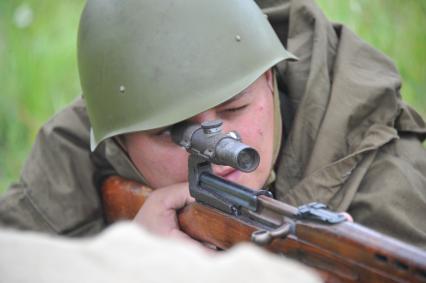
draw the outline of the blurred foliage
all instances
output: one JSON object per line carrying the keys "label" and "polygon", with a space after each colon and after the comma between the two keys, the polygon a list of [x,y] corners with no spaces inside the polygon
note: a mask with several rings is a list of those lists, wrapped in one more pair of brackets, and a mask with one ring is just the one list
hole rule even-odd
{"label": "blurred foliage", "polygon": [[0,0],[0,84],[1,88],[0,101],[0,192],[5,189],[8,183],[17,179],[22,166],[40,127],[47,119],[71,101],[80,93],[75,55],[76,35],[79,17],[84,4],[82,0],[65,1],[43,0]]}
{"label": "blurred foliage", "polygon": [[[0,0],[0,84],[1,88],[0,101],[0,192],[12,181],[17,179],[23,163],[39,128],[47,119],[80,94],[75,54],[76,36],[79,16],[84,4],[83,0],[64,1],[44,0]],[[318,0],[326,15],[334,21],[343,22],[367,41],[394,59],[404,79],[404,84],[402,92],[404,99],[424,114],[426,113],[426,76],[426,0]]]}

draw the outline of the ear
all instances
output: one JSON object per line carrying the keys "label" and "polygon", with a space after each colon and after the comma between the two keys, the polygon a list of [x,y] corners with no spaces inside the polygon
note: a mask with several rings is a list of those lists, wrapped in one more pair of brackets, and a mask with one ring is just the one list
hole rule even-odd
{"label": "ear", "polygon": [[271,92],[272,94],[274,91],[274,81],[272,69],[267,70],[265,73],[264,73],[267,85]]}

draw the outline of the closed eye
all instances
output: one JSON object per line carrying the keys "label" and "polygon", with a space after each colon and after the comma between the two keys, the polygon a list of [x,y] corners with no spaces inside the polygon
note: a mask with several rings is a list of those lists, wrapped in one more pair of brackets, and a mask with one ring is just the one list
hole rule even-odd
{"label": "closed eye", "polygon": [[247,104],[245,105],[244,105],[237,107],[228,108],[223,110],[222,112],[237,112],[244,109],[249,105]]}

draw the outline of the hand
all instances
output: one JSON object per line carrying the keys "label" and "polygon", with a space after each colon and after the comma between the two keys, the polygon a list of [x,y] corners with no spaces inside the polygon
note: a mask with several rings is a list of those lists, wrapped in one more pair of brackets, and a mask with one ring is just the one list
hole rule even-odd
{"label": "hand", "polygon": [[194,201],[194,200],[189,193],[188,183],[180,183],[154,190],[146,200],[144,204],[135,217],[134,222],[138,223],[148,230],[159,235],[175,237],[193,241],[189,236],[182,232],[179,228],[176,211]]}

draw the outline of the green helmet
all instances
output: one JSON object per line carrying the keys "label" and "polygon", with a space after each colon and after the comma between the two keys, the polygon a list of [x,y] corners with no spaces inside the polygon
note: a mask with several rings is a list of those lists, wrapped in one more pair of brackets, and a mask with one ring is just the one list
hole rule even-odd
{"label": "green helmet", "polygon": [[286,51],[259,7],[252,0],[160,0],[88,0],[81,18],[78,37],[78,63],[81,84],[93,132],[91,139],[92,150],[102,141],[115,135],[167,126],[186,119],[215,106],[227,100],[247,87],[266,71],[280,61],[295,57]]}

